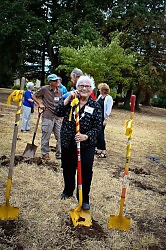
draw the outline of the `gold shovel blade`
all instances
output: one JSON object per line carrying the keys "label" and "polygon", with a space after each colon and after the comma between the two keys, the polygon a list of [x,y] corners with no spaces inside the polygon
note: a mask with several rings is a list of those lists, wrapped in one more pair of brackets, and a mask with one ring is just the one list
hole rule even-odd
{"label": "gold shovel blade", "polygon": [[23,157],[28,158],[34,158],[37,148],[37,146],[33,144],[30,144],[28,143],[23,154]]}
{"label": "gold shovel blade", "polygon": [[125,231],[128,231],[130,227],[131,221],[131,219],[123,216],[121,215],[116,216],[114,215],[110,215],[108,226],[109,229],[117,229]]}
{"label": "gold shovel blade", "polygon": [[13,220],[18,218],[19,212],[19,208],[4,204],[5,205],[1,205],[0,208],[0,220]]}
{"label": "gold shovel blade", "polygon": [[79,225],[82,225],[88,227],[90,227],[92,224],[92,222],[90,210],[86,210],[80,209],[78,212],[78,209],[73,209],[70,211],[70,215],[74,226],[75,227]]}

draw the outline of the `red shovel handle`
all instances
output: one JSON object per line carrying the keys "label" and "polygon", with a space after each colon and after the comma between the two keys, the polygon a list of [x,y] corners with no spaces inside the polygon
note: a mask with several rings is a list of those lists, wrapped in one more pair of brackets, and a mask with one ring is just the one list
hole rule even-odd
{"label": "red shovel handle", "polygon": [[130,102],[131,100],[131,112],[134,112],[135,106],[136,96],[134,95],[132,95],[131,98]]}

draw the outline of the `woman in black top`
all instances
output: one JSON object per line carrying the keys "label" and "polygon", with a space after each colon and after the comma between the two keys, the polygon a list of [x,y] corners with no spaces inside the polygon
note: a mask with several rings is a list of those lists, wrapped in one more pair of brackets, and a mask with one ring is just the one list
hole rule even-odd
{"label": "woman in black top", "polygon": [[[90,210],[89,201],[89,196],[90,188],[92,177],[92,169],[94,157],[96,142],[97,144],[97,135],[101,129],[102,121],[102,114],[101,109],[99,104],[92,99],[90,95],[92,91],[93,83],[91,78],[87,76],[81,76],[77,82],[76,88],[77,90],[70,92],[70,96],[68,97],[61,103],[55,108],[55,114],[58,116],[64,117],[61,129],[61,148],[62,152],[61,159],[63,171],[64,183],[65,185],[64,190],[61,196],[61,199],[65,199],[72,196],[75,188],[75,177],[77,166],[77,157],[76,144],[79,140],[81,143],[81,154],[82,176],[83,200],[82,208],[86,210]],[[70,122],[69,120],[69,116],[71,108],[70,104],[76,93],[79,97],[79,103],[80,109],[79,113],[80,121],[80,133],[76,135],[76,127],[75,114],[74,111]],[[76,109],[73,107],[73,111]]]}
{"label": "woman in black top", "polygon": [[100,94],[98,97],[97,101],[100,105],[102,110],[102,128],[98,136],[97,141],[97,147],[95,153],[99,155],[97,156],[100,158],[106,158],[106,150],[105,133],[105,128],[107,124],[108,118],[110,116],[112,109],[113,104],[113,100],[111,96],[109,94],[110,90],[109,86],[105,83],[100,83],[98,86],[99,92],[100,90]]}

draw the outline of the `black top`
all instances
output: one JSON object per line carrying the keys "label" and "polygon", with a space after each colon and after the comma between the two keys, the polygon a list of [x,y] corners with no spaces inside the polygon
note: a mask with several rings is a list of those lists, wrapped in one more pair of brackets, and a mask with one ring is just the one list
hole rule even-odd
{"label": "black top", "polygon": [[[81,147],[95,147],[97,142],[97,136],[100,130],[101,130],[102,122],[102,113],[101,109],[100,104],[93,100],[92,97],[89,97],[88,102],[81,108],[79,112],[80,124],[80,133],[88,135],[88,140],[81,142]],[[64,117],[62,124],[61,131],[61,143],[62,147],[69,148],[70,146],[71,145],[76,144],[75,141],[76,127],[75,114],[73,113],[71,122],[70,120],[69,122],[69,116],[71,108],[70,103],[66,105],[64,105],[64,100],[63,102],[58,104],[55,108],[55,113],[57,116]],[[73,107],[73,112],[75,109],[75,107]]]}
{"label": "black top", "polygon": [[103,99],[101,96],[97,102],[100,104],[102,111],[102,119],[104,122],[104,106],[105,96]]}

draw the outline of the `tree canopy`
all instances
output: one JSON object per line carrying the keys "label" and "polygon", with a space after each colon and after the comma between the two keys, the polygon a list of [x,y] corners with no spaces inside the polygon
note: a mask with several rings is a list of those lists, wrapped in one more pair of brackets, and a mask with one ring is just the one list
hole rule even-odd
{"label": "tree canopy", "polygon": [[87,0],[83,1],[67,0],[63,1],[49,0],[0,0],[0,52],[1,56],[0,65],[0,86],[10,86],[14,78],[24,75],[28,77],[36,77],[42,80],[42,84],[44,84],[45,74],[45,62],[47,58],[51,63],[50,72],[58,72],[63,69],[63,75],[65,78],[74,65],[93,75],[96,81],[105,81],[115,87],[120,94],[125,93],[129,90],[133,90],[138,94],[144,96],[149,96],[155,93],[165,93],[165,68],[164,11],[164,0],[150,0],[134,1],[118,0],[114,1],[106,0]]}

